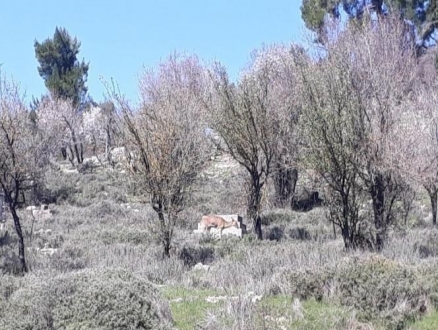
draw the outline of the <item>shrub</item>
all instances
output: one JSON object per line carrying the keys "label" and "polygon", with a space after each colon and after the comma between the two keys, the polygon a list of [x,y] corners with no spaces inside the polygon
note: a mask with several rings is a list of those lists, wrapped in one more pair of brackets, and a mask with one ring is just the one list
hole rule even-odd
{"label": "shrub", "polygon": [[348,306],[353,306],[360,311],[360,315],[366,320],[377,318],[387,321],[388,325],[393,328],[399,328],[404,325],[408,319],[414,319],[426,310],[425,300],[429,293],[428,287],[418,275],[417,271],[413,268],[396,263],[380,257],[366,260],[350,267],[345,270],[343,276],[338,277],[341,303]]}
{"label": "shrub", "polygon": [[206,264],[211,263],[214,259],[215,254],[213,249],[209,247],[200,246],[196,247],[188,246],[184,247],[179,251],[178,256],[179,259],[182,260],[185,266],[192,267],[198,263]]}
{"label": "shrub", "polygon": [[267,231],[267,238],[272,241],[280,241],[283,239],[284,235],[284,226],[275,226],[271,228]]}
{"label": "shrub", "polygon": [[67,244],[51,257],[51,264],[58,270],[64,272],[83,269],[87,266],[89,262],[87,257],[85,255],[83,250],[79,247],[71,244]]}
{"label": "shrub", "polygon": [[105,269],[107,270],[90,270],[66,274],[49,280],[33,277],[28,277],[22,287],[14,292],[8,299],[8,303],[4,315],[0,320],[0,328],[5,330],[20,329],[44,330],[51,329],[101,329],[172,329],[172,320],[168,304],[162,299],[157,290],[149,283],[136,277],[126,271]]}
{"label": "shrub", "polygon": [[311,240],[311,235],[307,229],[303,227],[294,227],[290,229],[289,230],[288,234],[291,239],[300,240]]}
{"label": "shrub", "polygon": [[385,323],[388,328],[398,329],[403,327],[408,320],[416,318],[426,311],[427,301],[433,293],[430,286],[415,268],[403,265],[378,256],[375,256],[364,260],[360,260],[338,268],[322,269],[314,271],[296,272],[289,275],[289,282],[292,286],[292,293],[303,299],[313,298],[320,300],[327,296],[338,301],[343,305],[352,307],[358,311],[358,318],[367,321],[378,319]]}
{"label": "shrub", "polygon": [[421,241],[414,244],[414,250],[419,254],[420,258],[423,258],[434,257],[438,256],[438,231],[433,231],[426,234],[426,237],[422,237]]}
{"label": "shrub", "polygon": [[285,210],[279,209],[281,210],[275,210],[262,213],[260,216],[262,224],[263,225],[267,226],[267,225],[283,223],[289,223],[297,219],[297,215],[292,212],[292,211]]}

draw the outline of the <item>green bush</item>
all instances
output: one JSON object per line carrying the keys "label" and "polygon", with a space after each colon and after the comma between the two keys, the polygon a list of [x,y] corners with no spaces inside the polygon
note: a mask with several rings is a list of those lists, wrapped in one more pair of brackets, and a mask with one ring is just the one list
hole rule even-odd
{"label": "green bush", "polygon": [[63,272],[67,272],[68,271],[84,269],[89,263],[88,259],[82,248],[73,244],[67,244],[64,246],[51,256],[51,263],[54,267],[56,269]]}
{"label": "green bush", "polygon": [[168,304],[160,295],[157,289],[147,282],[136,277],[126,271],[105,269],[107,270],[89,270],[66,274],[47,280],[30,276],[23,281],[23,285],[9,296],[3,316],[0,320],[0,328],[6,330],[13,330],[27,329],[38,330],[63,329],[68,330],[81,329],[172,329],[172,319]]}
{"label": "green bush", "polygon": [[378,256],[356,261],[338,268],[320,269],[313,271],[296,272],[289,275],[289,282],[292,286],[292,293],[300,298],[305,299],[313,297],[318,300],[328,297],[346,306],[352,307],[358,312],[358,316],[361,320],[368,321],[377,319],[383,322],[387,328],[398,329],[403,328],[408,320],[415,319],[425,312],[427,304],[434,294],[431,286],[418,270],[412,267],[400,264]]}
{"label": "green bush", "polygon": [[425,237],[422,237],[420,242],[416,242],[414,245],[414,250],[419,254],[420,258],[423,258],[434,257],[438,256],[438,231],[434,230],[426,234]]}
{"label": "green bush", "polygon": [[342,275],[338,280],[339,284],[340,296],[341,303],[347,306],[353,306],[360,311],[360,315],[366,320],[370,320],[377,318],[387,321],[389,327],[397,329],[405,325],[406,321],[417,317],[426,311],[426,298],[429,294],[428,286],[419,275],[415,268],[413,268],[389,261],[384,258],[371,258],[346,269]]}

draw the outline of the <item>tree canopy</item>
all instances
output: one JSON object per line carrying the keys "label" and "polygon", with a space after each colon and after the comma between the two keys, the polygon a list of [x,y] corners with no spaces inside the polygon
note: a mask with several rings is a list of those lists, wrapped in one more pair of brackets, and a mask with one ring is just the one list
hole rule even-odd
{"label": "tree canopy", "polygon": [[72,101],[75,107],[83,103],[87,92],[86,81],[89,67],[89,63],[81,62],[77,58],[81,44],[76,38],[72,38],[66,29],[57,27],[52,39],[48,38],[42,43],[35,41],[35,55],[40,65],[38,69],[40,76],[44,79],[45,83],[53,98],[68,99]]}
{"label": "tree canopy", "polygon": [[421,0],[323,0],[303,0],[301,8],[302,16],[307,28],[320,34],[323,32],[326,17],[340,18],[342,12],[346,13],[351,19],[360,19],[367,15],[377,14],[379,16],[386,15],[389,11],[394,10],[398,12],[401,16],[415,26],[418,45],[424,48],[435,42],[433,35],[438,24],[438,8],[435,1]]}

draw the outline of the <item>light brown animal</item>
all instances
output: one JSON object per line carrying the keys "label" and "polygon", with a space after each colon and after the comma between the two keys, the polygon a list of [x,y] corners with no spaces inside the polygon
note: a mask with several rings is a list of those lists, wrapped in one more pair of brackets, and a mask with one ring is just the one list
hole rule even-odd
{"label": "light brown animal", "polygon": [[200,229],[206,231],[213,227],[217,228],[219,231],[220,237],[222,236],[222,232],[224,228],[228,228],[234,226],[238,229],[238,224],[237,220],[234,220],[234,219],[230,222],[223,219],[223,218],[216,215],[206,215],[208,216],[203,216],[200,223],[201,224]]}

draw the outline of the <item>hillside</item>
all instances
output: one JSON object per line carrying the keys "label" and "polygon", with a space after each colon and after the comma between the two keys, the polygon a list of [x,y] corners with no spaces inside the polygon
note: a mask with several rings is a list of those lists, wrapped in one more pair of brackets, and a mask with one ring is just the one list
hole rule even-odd
{"label": "hillside", "polygon": [[[31,211],[21,209],[26,239],[26,251],[31,272],[24,277],[15,277],[16,253],[16,238],[9,219],[0,237],[0,266],[3,274],[0,283],[0,323],[2,330],[34,325],[33,329],[47,329],[50,321],[53,329],[63,328],[62,324],[77,329],[82,319],[85,328],[120,329],[141,320],[149,320],[153,329],[158,323],[165,328],[173,321],[174,328],[183,329],[377,329],[395,328],[430,329],[436,317],[433,313],[438,285],[436,274],[438,267],[438,232],[421,218],[409,218],[409,232],[401,228],[392,232],[389,243],[380,254],[365,252],[345,252],[340,234],[334,237],[332,227],[326,219],[324,208],[316,208],[307,213],[267,208],[262,218],[265,241],[256,241],[251,233],[240,239],[229,237],[218,240],[208,235],[198,236],[192,232],[203,213],[243,213],[244,202],[239,194],[242,182],[240,169],[228,158],[221,158],[214,161],[201,177],[190,205],[178,222],[174,247],[170,259],[162,258],[160,246],[153,235],[157,216],[148,203],[138,203],[146,198],[135,195],[139,187],[125,178],[126,174],[97,167],[85,173],[74,171],[52,171],[47,173],[48,188],[57,199],[56,204],[49,204],[51,216],[45,219],[31,217]],[[135,308],[135,299],[153,302],[154,314]],[[141,296],[135,291],[129,293],[132,287],[151,286]],[[110,315],[119,318],[120,325],[107,326]],[[91,299],[96,302],[96,310],[90,311],[84,302]],[[69,305],[74,306],[76,315],[67,313]],[[90,282],[90,278],[99,278],[97,283]],[[411,322],[424,316],[424,321]]]}

